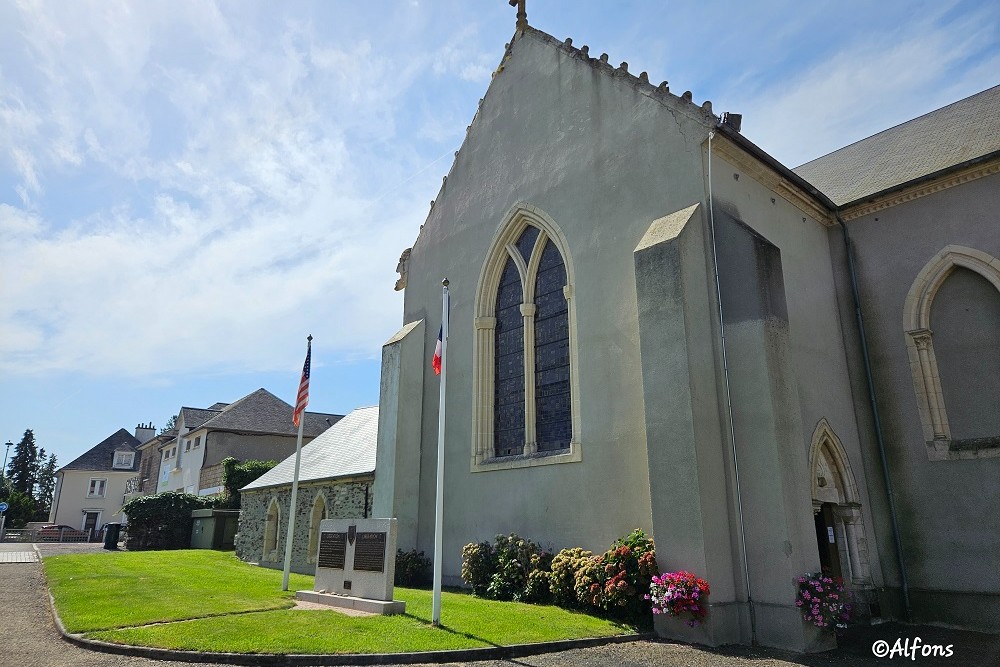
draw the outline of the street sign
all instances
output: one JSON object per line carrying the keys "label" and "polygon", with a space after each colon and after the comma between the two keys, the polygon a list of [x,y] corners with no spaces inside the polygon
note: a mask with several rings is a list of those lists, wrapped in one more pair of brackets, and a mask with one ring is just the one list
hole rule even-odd
{"label": "street sign", "polygon": [[0,512],[6,512],[9,507],[8,503],[4,502],[0,502]]}

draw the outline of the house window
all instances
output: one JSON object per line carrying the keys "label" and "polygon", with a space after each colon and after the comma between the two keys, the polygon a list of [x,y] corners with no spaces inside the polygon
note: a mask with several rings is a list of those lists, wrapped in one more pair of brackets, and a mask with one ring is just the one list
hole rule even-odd
{"label": "house window", "polygon": [[107,480],[106,478],[91,478],[89,484],[87,497],[93,498],[96,497],[105,497]]}
{"label": "house window", "polygon": [[474,385],[473,472],[580,460],[579,429],[575,362],[572,274],[565,250],[566,244],[554,222],[533,206],[516,210],[496,236],[482,272],[476,302],[474,361]]}
{"label": "house window", "polygon": [[133,452],[127,452],[119,451],[115,453],[113,465],[114,468],[122,468],[129,469],[133,466],[135,453]]}
{"label": "house window", "polygon": [[184,452],[190,451],[191,447],[191,441],[189,440],[185,440],[185,447]]}
{"label": "house window", "polygon": [[195,448],[199,448],[201,444],[201,437],[199,436],[195,438],[193,447]]}

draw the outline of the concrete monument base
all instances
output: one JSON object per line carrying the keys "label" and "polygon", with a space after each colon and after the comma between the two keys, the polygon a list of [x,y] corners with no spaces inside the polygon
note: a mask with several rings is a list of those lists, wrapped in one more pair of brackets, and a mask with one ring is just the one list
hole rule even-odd
{"label": "concrete monument base", "polygon": [[405,601],[386,601],[305,590],[296,591],[296,599],[319,604],[346,609],[351,609],[368,613],[384,615],[395,615],[405,613]]}

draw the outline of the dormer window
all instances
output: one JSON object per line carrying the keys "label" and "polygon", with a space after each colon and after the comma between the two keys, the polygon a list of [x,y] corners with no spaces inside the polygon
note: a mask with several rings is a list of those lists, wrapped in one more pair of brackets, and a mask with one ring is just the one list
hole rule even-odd
{"label": "dormer window", "polygon": [[135,453],[134,452],[120,451],[116,451],[113,464],[113,468],[120,469],[122,468],[129,469],[133,466]]}

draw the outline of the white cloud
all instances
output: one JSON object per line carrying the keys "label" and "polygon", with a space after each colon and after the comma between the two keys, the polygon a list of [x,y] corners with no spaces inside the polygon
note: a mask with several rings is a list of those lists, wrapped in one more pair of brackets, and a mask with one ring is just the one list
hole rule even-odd
{"label": "white cloud", "polygon": [[[402,295],[392,291],[399,252],[411,243],[426,211],[426,193],[441,174],[420,168],[432,160],[394,137],[396,116],[411,113],[400,101],[424,69],[444,60],[454,66],[438,74],[462,80],[454,45],[423,50],[417,58],[403,51],[376,53],[365,38],[323,43],[308,23],[291,20],[269,32],[200,4],[166,12],[165,6],[93,5],[63,15],[59,7],[24,5],[25,44],[33,53],[37,82],[21,104],[7,97],[3,108],[18,113],[2,127],[13,139],[17,186],[30,195],[45,193],[49,219],[36,215],[32,201],[0,207],[5,261],[0,286],[0,372],[29,373],[63,370],[134,376],[167,372],[285,369],[290,360],[274,353],[275,341],[309,330],[324,333],[324,346],[347,355],[372,355],[398,325]],[[96,208],[74,206],[75,217],[62,217],[52,189],[65,171],[104,173],[110,192]],[[179,35],[200,58],[193,62],[171,41]]]}
{"label": "white cloud", "polygon": [[[0,372],[6,376],[59,370],[110,375],[155,376],[163,373],[253,371],[288,368],[301,361],[277,354],[278,343],[311,332],[342,357],[377,354],[381,342],[398,327],[402,295],[391,290],[398,253],[412,243],[514,25],[507,7],[471,10],[461,2],[415,8],[401,4],[383,17],[359,6],[320,4],[284,7],[277,18],[261,5],[196,2],[24,3],[0,9],[19,29],[0,32],[19,59],[0,66],[0,280]],[[946,8],[874,42],[870,34],[844,32],[825,62],[792,63],[777,82],[765,63],[781,48],[772,44],[730,78],[723,107],[744,113],[744,133],[790,165],[954,99],[996,75],[997,57],[977,57],[992,42],[990,14],[947,20]],[[725,38],[725,52],[702,48],[700,32],[685,28],[675,41],[646,24],[594,44],[592,51],[615,50],[657,79],[692,71],[709,61],[688,57],[693,48],[729,69],[746,36]],[[815,13],[774,29],[783,38],[816,31]],[[694,81],[673,86],[703,99],[712,86]],[[755,18],[754,32],[769,27],[773,14]],[[504,23],[489,26],[481,16],[503,17]],[[666,67],[651,54],[668,54]]]}
{"label": "white cloud", "polygon": [[[990,10],[950,19],[946,9],[880,34],[876,41],[871,34],[847,35],[830,57],[760,87],[732,91],[726,107],[744,113],[743,133],[790,167],[797,165],[996,84],[996,72],[1000,70],[1000,58],[996,54],[996,31]],[[983,56],[986,62],[974,64]]]}

